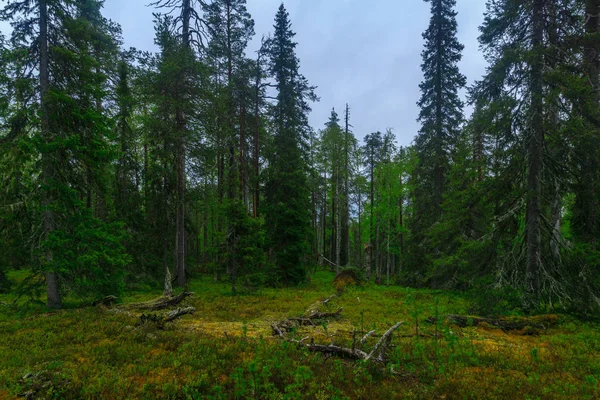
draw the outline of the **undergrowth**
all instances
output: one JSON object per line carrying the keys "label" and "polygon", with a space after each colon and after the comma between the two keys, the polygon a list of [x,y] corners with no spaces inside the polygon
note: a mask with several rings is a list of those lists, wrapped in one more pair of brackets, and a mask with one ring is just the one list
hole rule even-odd
{"label": "undergrowth", "polygon": [[[352,338],[374,329],[380,334],[397,321],[406,321],[396,333],[387,366],[352,361],[310,353],[294,344],[272,337],[269,322],[302,314],[307,308],[334,293],[333,274],[319,271],[308,286],[291,289],[264,289],[252,294],[231,296],[228,286],[205,278],[192,281],[189,289],[196,295],[187,302],[198,310],[160,331],[149,326],[136,327],[137,316],[67,302],[68,309],[48,313],[42,305],[19,303],[0,310],[0,398],[16,398],[18,394],[34,393],[38,398],[227,399],[297,399],[301,398],[334,399],[444,398],[449,399],[513,398],[598,398],[600,394],[600,334],[596,325],[564,316],[557,317],[558,325],[532,335],[510,333],[485,325],[463,328],[445,323],[443,317],[448,314],[468,314],[473,305],[470,298],[456,293],[371,285],[347,286],[343,294],[326,305],[333,310],[344,306],[341,318],[313,327],[303,327],[292,333],[299,337],[310,335],[318,342],[351,346]],[[122,302],[144,301],[159,296],[161,291],[128,292]],[[0,300],[10,304],[11,296],[0,294]],[[373,337],[365,346],[372,346],[379,338]]]}

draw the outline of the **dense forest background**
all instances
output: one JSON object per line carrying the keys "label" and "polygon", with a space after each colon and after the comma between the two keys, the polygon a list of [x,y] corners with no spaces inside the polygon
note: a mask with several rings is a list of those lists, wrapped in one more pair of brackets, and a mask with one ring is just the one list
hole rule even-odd
{"label": "dense forest background", "polygon": [[[338,105],[320,130],[310,128],[307,116],[318,93],[301,73],[291,21],[283,3],[276,14],[272,34],[264,36],[260,50],[253,54],[246,51],[255,29],[244,0],[157,0],[155,19],[157,54],[124,49],[119,26],[103,17],[101,0],[8,0],[0,13],[0,19],[12,22],[12,33],[0,39],[0,290],[38,299],[45,289],[49,308],[59,308],[66,294],[88,299],[121,292],[144,281],[163,286],[166,295],[196,274],[212,274],[216,280],[230,280],[233,293],[251,291],[264,286],[294,286],[306,282],[315,268],[353,269],[375,283],[466,290],[482,293],[485,307],[513,307],[533,311],[555,307],[588,315],[600,309],[600,203],[600,0],[489,0],[478,38],[489,65],[484,77],[466,90],[473,114],[467,119],[459,93],[467,83],[457,66],[463,49],[457,38],[455,0],[431,0],[431,23],[423,35],[420,129],[411,147],[397,147],[392,131],[368,133],[361,144],[352,130],[351,104]],[[10,287],[5,273],[16,268],[32,271],[19,286]]]}

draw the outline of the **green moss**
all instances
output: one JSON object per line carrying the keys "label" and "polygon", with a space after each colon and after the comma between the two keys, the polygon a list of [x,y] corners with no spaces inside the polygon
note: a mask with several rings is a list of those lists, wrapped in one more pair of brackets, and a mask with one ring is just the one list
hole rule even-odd
{"label": "green moss", "polygon": [[[376,330],[380,334],[396,321],[406,321],[395,337],[388,368],[332,358],[327,359],[272,337],[268,322],[302,314],[311,305],[334,294],[333,274],[319,271],[310,284],[292,289],[266,289],[254,294],[230,296],[228,285],[203,278],[190,283],[195,296],[187,302],[198,309],[193,316],[186,316],[163,331],[135,329],[136,316],[108,311],[98,306],[48,313],[37,307],[0,308],[0,397],[10,397],[34,389],[43,398],[249,398],[279,399],[284,398],[448,398],[597,398],[600,394],[599,380],[600,372],[600,333],[595,325],[560,316],[533,317],[552,326],[536,335],[523,336],[484,326],[461,328],[445,325],[440,317],[432,324],[425,322],[428,317],[467,313],[472,305],[468,298],[456,293],[370,285],[351,287],[329,303],[329,308],[345,307],[341,318],[316,327],[300,327],[296,335],[311,335],[319,342],[352,345],[352,331]],[[158,290],[149,292],[128,292],[122,302],[147,300],[162,294]],[[39,374],[38,378],[22,378],[28,373]],[[371,347],[378,338],[371,338],[366,346]]]}

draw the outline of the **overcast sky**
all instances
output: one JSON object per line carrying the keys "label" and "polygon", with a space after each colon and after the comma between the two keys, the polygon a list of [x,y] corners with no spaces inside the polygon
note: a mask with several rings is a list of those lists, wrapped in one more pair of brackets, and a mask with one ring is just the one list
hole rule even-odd
{"label": "overcast sky", "polygon": [[[427,28],[430,16],[429,3],[418,0],[288,0],[283,2],[289,12],[298,45],[297,49],[301,71],[312,85],[316,85],[320,101],[314,105],[309,121],[315,129],[322,129],[333,106],[341,116],[346,101],[350,106],[353,131],[358,138],[377,130],[393,129],[400,145],[410,144],[419,128],[417,121],[419,90],[418,85],[422,78],[420,69],[423,40],[421,34]],[[150,0],[105,0],[105,15],[122,25],[126,45],[145,50],[154,50],[153,40],[152,9],[145,6]],[[470,84],[484,73],[485,64],[477,44],[478,28],[482,21],[486,2],[482,0],[457,0],[458,39],[465,47],[460,68]],[[272,32],[274,17],[281,0],[248,0],[248,9],[255,21],[256,36],[250,51],[255,51],[261,36]]]}
{"label": "overcast sky", "polygon": [[[419,0],[287,0],[283,2],[289,12],[298,45],[297,52],[300,59],[300,70],[312,85],[316,85],[320,102],[314,104],[309,123],[316,129],[321,129],[328,118],[331,108],[335,107],[341,117],[345,103],[350,104],[353,129],[356,136],[361,139],[370,132],[392,128],[400,145],[409,145],[420,127],[417,122],[419,90],[418,85],[422,79],[420,54],[423,47],[422,32],[427,28],[430,16],[429,3]],[[146,6],[151,0],[105,0],[105,15],[122,26],[125,46],[154,51],[153,9]],[[465,47],[460,68],[470,84],[484,73],[485,63],[478,49],[478,27],[482,21],[486,2],[482,0],[457,0],[458,38]],[[255,51],[262,36],[272,32],[274,17],[281,0],[248,0],[248,9],[255,21],[256,36],[250,47],[249,52]],[[6,24],[0,23],[0,29],[7,33]]]}

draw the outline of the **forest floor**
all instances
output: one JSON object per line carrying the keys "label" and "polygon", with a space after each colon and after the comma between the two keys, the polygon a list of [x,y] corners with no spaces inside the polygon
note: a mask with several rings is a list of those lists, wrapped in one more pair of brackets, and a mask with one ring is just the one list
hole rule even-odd
{"label": "forest floor", "polygon": [[[159,329],[150,322],[139,326],[139,313],[119,312],[101,306],[87,307],[68,302],[64,310],[49,313],[40,305],[0,306],[0,399],[28,398],[171,399],[228,399],[232,398],[287,399],[372,399],[417,398],[468,399],[496,398],[519,399],[600,398],[600,326],[563,315],[539,316],[545,328],[505,331],[485,323],[462,328],[444,319],[447,314],[469,315],[471,304],[469,297],[459,293],[370,285],[349,288],[325,305],[319,303],[335,292],[332,273],[321,271],[314,276],[310,285],[292,289],[264,289],[250,295],[231,296],[228,284],[214,283],[208,277],[191,281],[190,289],[195,295],[182,303],[197,310]],[[339,317],[291,331],[290,337],[310,336],[317,343],[352,346],[353,337],[374,329],[380,335],[397,321],[405,322],[395,333],[386,365],[312,353],[304,347],[285,341],[273,334],[271,323],[301,315],[315,303],[323,311],[343,310]],[[160,291],[142,287],[121,299],[124,304],[160,297]],[[367,350],[379,340],[375,334],[363,347]],[[10,303],[12,296],[0,294],[0,302]]]}

